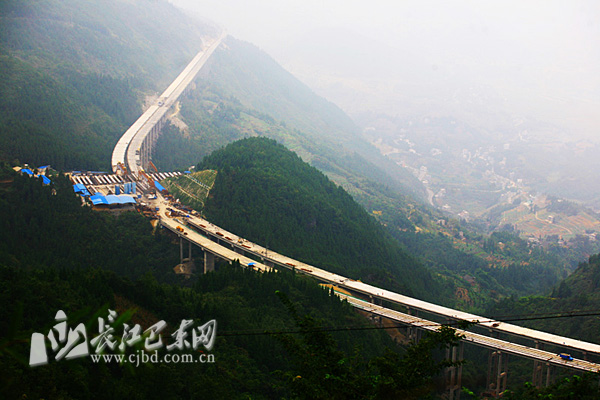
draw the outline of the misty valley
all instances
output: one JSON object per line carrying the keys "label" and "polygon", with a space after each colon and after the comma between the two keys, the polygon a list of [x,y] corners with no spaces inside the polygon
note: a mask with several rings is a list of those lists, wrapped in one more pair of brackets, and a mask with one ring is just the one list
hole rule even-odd
{"label": "misty valley", "polygon": [[[0,357],[2,394],[7,398],[84,399],[278,398],[299,399],[491,399],[591,399],[600,398],[600,195],[597,122],[588,112],[596,103],[594,77],[581,89],[587,70],[557,56],[556,64],[546,66],[542,44],[528,64],[523,57],[536,38],[519,36],[531,17],[540,37],[557,7],[520,9],[521,21],[494,6],[457,2],[456,8],[438,3],[434,14],[415,4],[348,6],[339,14],[310,1],[277,8],[234,1],[140,0],[83,1],[79,0],[4,0],[0,6]],[[565,21],[596,15],[593,4],[583,0],[580,8],[566,6]],[[555,43],[568,59],[580,31]],[[447,47],[460,37],[474,49]],[[598,29],[592,19],[580,28],[585,34]]]}

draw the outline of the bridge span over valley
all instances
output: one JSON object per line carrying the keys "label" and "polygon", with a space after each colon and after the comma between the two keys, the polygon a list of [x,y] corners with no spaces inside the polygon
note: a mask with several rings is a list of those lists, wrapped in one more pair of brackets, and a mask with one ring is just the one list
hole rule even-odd
{"label": "bridge span over valley", "polygon": [[[441,306],[406,296],[324,270],[291,258],[260,246],[212,224],[195,213],[170,213],[173,206],[152,185],[153,180],[173,176],[173,173],[146,173],[151,164],[152,150],[169,109],[186,89],[225,37],[224,33],[197,54],[176,79],[162,94],[124,134],[115,146],[111,161],[113,174],[98,179],[110,184],[137,181],[143,192],[156,191],[156,195],[145,198],[156,212],[161,226],[180,236],[180,254],[183,262],[183,241],[189,242],[188,258],[192,259],[192,244],[200,248],[204,256],[204,272],[213,269],[216,256],[229,262],[238,261],[244,267],[268,272],[275,268],[284,268],[313,277],[319,281],[335,287],[339,296],[360,311],[369,313],[375,320],[387,319],[406,326],[409,338],[418,338],[419,332],[438,329],[441,324],[467,320],[473,325],[467,330],[458,330],[463,336],[462,341],[491,349],[488,376],[488,387],[493,394],[498,395],[506,388],[507,370],[507,355],[512,354],[534,360],[533,382],[539,385],[550,383],[552,367],[557,366],[583,371],[600,372],[600,364],[588,360],[589,356],[600,356],[600,345],[539,331]],[[460,368],[448,370],[449,398],[457,398],[460,394]],[[573,359],[556,353],[556,349],[575,352],[582,356]],[[451,349],[452,360],[462,356],[462,344],[460,349]],[[86,177],[81,177],[81,184],[86,184]],[[430,317],[425,319],[417,314],[425,314]],[[544,346],[554,349],[554,351],[544,350]],[[401,313],[398,308],[406,310]]]}

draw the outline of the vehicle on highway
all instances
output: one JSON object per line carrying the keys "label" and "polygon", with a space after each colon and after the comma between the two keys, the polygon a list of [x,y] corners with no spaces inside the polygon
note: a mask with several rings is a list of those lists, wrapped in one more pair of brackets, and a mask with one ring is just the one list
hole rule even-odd
{"label": "vehicle on highway", "polygon": [[569,361],[573,361],[573,357],[569,354],[565,353],[559,353],[558,356],[563,359]]}

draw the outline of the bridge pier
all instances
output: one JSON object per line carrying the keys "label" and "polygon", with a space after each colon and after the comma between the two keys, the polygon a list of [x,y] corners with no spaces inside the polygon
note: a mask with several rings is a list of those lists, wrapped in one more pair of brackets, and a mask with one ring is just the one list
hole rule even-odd
{"label": "bridge pier", "polygon": [[553,383],[553,367],[549,363],[545,363],[537,361],[535,363],[534,361],[533,381],[534,386],[538,388],[545,386],[548,386]]}
{"label": "bridge pier", "polygon": [[263,264],[271,268],[275,269],[275,263],[263,257],[260,257],[262,265]]}
{"label": "bridge pier", "polygon": [[[459,400],[462,386],[461,384],[462,380],[462,363],[461,365],[449,367],[445,370],[446,379],[447,399],[450,400]],[[462,361],[464,357],[464,344],[461,340],[458,345],[447,349],[446,352],[446,359],[450,360],[454,363],[458,361]]]}
{"label": "bridge pier", "polygon": [[166,118],[166,115],[163,115],[151,129],[147,136],[146,135],[142,143],[140,149],[139,160],[140,158],[141,167],[145,170],[149,170],[149,164],[152,158],[152,154],[153,148],[157,141],[160,134]]}
{"label": "bridge pier", "polygon": [[370,303],[377,305],[383,305],[383,301],[382,300],[378,298],[373,296],[374,295],[369,295],[369,299]]}
{"label": "bridge pier", "polygon": [[179,237],[179,241],[180,253],[180,264],[183,263],[183,239],[180,235]]}
{"label": "bridge pier", "polygon": [[508,354],[498,350],[490,351],[488,362],[487,390],[496,397],[506,390],[508,374]]}
{"label": "bridge pier", "polygon": [[[543,363],[535,359],[533,368],[532,381],[533,385],[538,388],[542,387],[543,383],[544,367],[544,363]],[[543,344],[536,340],[535,343],[535,348],[543,350]]]}
{"label": "bridge pier", "polygon": [[205,250],[204,253],[204,273],[211,272],[215,270],[214,263],[215,265],[215,255]]}
{"label": "bridge pier", "polygon": [[[180,263],[183,263],[185,259],[184,260],[183,254],[184,250],[183,249],[183,237],[181,236],[179,236],[180,252]],[[192,243],[191,241],[187,241],[188,245],[188,261],[192,261]]]}
{"label": "bridge pier", "polygon": [[415,343],[419,342],[422,336],[423,332],[422,330],[412,325],[409,325],[407,329],[407,336],[409,340]]}

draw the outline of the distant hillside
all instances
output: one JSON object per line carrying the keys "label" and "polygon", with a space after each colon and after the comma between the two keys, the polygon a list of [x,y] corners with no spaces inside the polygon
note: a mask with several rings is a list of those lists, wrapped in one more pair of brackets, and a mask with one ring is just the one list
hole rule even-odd
{"label": "distant hillside", "polygon": [[425,298],[441,298],[441,288],[432,278],[423,266],[401,249],[374,218],[370,216],[342,188],[337,186],[316,169],[303,162],[298,156],[272,140],[264,138],[249,138],[235,142],[205,158],[197,168],[218,170],[217,178],[208,198],[204,212],[210,220],[249,239],[285,254],[356,279],[363,279]]}
{"label": "distant hillside", "polygon": [[9,0],[0,2],[0,140],[0,158],[32,163],[33,165],[50,164],[59,169],[93,169],[108,168],[113,146],[126,129],[141,113],[144,96],[162,91],[202,46],[202,35],[215,35],[212,29],[189,19],[167,1],[113,0],[94,2],[48,0],[36,1]]}
{"label": "distant hillside", "polygon": [[[438,302],[481,312],[488,303],[513,295],[528,295],[546,292],[577,265],[579,249],[529,247],[527,242],[510,232],[496,233],[490,237],[470,232],[456,221],[442,220],[443,225],[426,223],[416,212],[404,220],[391,218],[384,203],[379,215],[370,216],[322,174],[279,145],[267,138],[247,138],[215,152],[198,165],[199,172],[163,181],[164,185],[186,204],[202,210],[216,170],[217,177],[204,211],[210,220],[241,235],[289,255],[343,274],[353,273],[355,278],[374,274],[384,286],[388,283],[372,268],[375,264],[393,275],[392,280],[404,281],[403,261],[391,266],[389,260],[399,256],[395,251],[400,247],[413,257],[411,273],[426,280],[417,270],[430,270],[444,280],[445,290],[435,298]],[[413,220],[422,227],[416,231],[401,227]],[[413,284],[423,285],[421,279],[412,279]],[[413,289],[399,286],[397,290]]]}
{"label": "distant hillside", "polygon": [[[275,291],[287,294],[301,316],[309,313],[315,321],[327,321],[326,327],[371,327],[369,322],[319,286],[315,281],[289,273],[261,274],[219,264],[216,272],[186,280],[174,274],[172,268],[179,262],[177,241],[173,235],[162,230],[154,231],[149,221],[136,213],[126,213],[117,217],[83,207],[65,177],[54,177],[52,186],[43,186],[40,180],[18,175],[0,163],[0,259],[0,358],[2,398],[95,399],[165,399],[210,397],[232,399],[250,397],[260,399],[290,397],[284,373],[292,374],[294,357],[287,352],[278,337],[263,332],[297,329],[294,320]],[[170,336],[184,319],[194,319],[197,325],[216,318],[218,324],[214,354],[215,364],[167,363],[132,365],[91,361],[89,357],[72,360],[50,361],[49,365],[31,368],[28,363],[31,333],[49,331],[58,310],[63,310],[69,318],[69,326],[74,327],[79,321],[87,324],[89,335],[97,335],[97,316],[107,316],[109,307],[124,317],[128,311],[133,314],[130,325],[139,324],[143,330],[162,319],[168,324],[162,339],[171,343]],[[386,346],[394,346],[386,331],[370,329],[338,332],[334,346],[343,354],[359,354],[360,360],[382,355]],[[120,341],[123,329],[117,322],[115,340]],[[151,385],[147,383],[160,381],[165,384]],[[334,366],[339,359],[331,360]]]}
{"label": "distant hillside", "polygon": [[580,264],[579,268],[554,288],[549,296],[535,296],[520,298],[508,298],[494,306],[488,313],[493,316],[512,315],[518,314],[525,316],[550,314],[554,315],[585,312],[590,312],[595,315],[569,318],[544,319],[523,323],[529,326],[555,333],[596,343],[600,343],[600,321],[596,314],[600,306],[600,255],[595,255],[590,257],[588,261]]}
{"label": "distant hillside", "polygon": [[181,150],[179,166],[186,166],[194,161],[193,156],[204,155],[230,141],[248,136],[265,135],[276,139],[297,153],[306,161],[318,168],[339,184],[359,195],[369,192],[369,182],[378,182],[389,187],[401,203],[406,201],[402,195],[411,194],[417,197],[423,196],[422,185],[412,175],[380,155],[377,149],[362,139],[358,128],[348,116],[335,105],[318,96],[275,62],[272,58],[251,44],[228,37],[223,45],[218,49],[202,72],[203,80],[198,83],[199,89],[182,103],[181,118],[190,128],[183,134],[164,135],[159,142],[164,149],[157,152],[157,162],[170,161],[169,166],[174,166],[169,155],[169,147]]}
{"label": "distant hillside", "polygon": [[505,204],[492,208],[487,215],[488,219],[493,225],[502,226],[508,224],[516,226],[522,235],[543,241],[553,238],[573,239],[578,235],[595,236],[594,232],[600,231],[600,214],[577,203],[547,195],[537,195],[528,197],[525,202],[519,199],[511,204]]}

